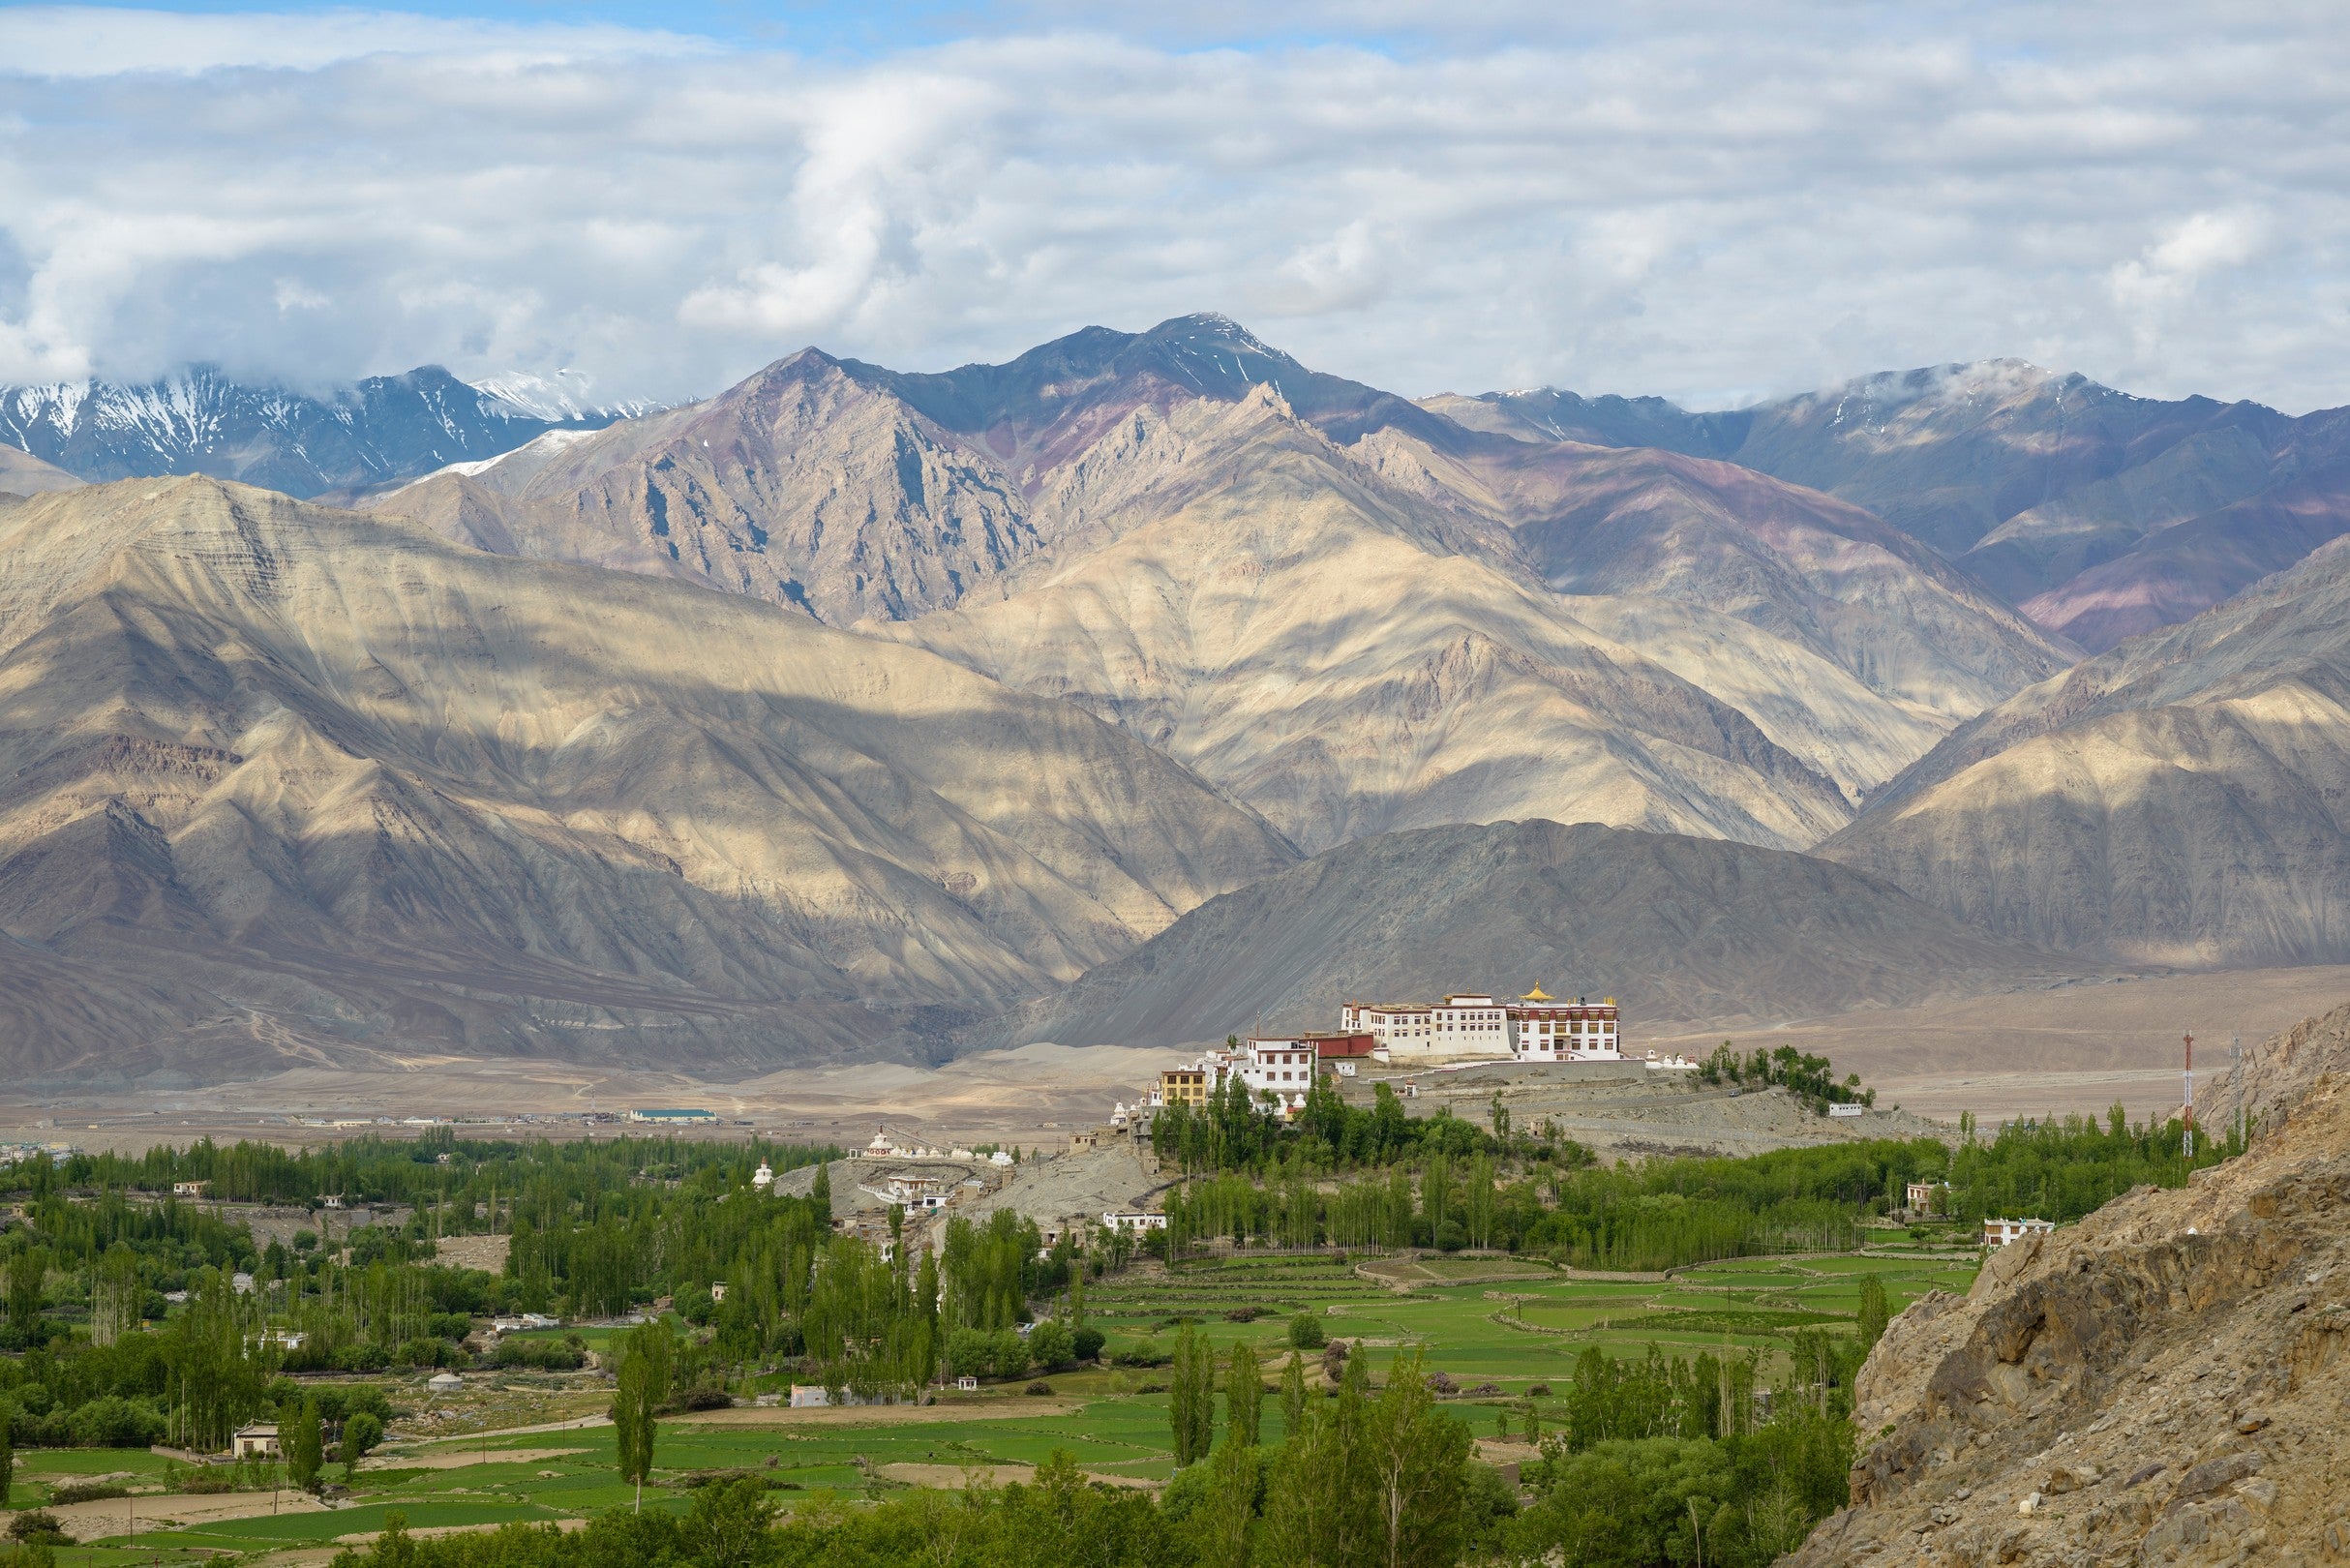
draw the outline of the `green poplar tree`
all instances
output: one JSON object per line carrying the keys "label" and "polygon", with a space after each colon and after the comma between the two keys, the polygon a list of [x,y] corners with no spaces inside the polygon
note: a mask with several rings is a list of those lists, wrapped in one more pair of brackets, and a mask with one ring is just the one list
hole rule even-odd
{"label": "green poplar tree", "polygon": [[1214,1446],[1215,1427],[1216,1362],[1213,1345],[1202,1336],[1196,1342],[1193,1371],[1194,1390],[1192,1404],[1192,1450],[1195,1458],[1205,1458]]}
{"label": "green poplar tree", "polygon": [[1197,1349],[1196,1336],[1189,1324],[1179,1330],[1174,1353],[1169,1389],[1169,1417],[1176,1461],[1179,1467],[1188,1466],[1200,1456],[1194,1445],[1196,1388],[1192,1368]]}
{"label": "green poplar tree", "polygon": [[672,1358],[671,1332],[665,1318],[642,1325],[622,1338],[613,1411],[620,1478],[636,1488],[636,1510],[641,1512],[642,1488],[652,1467],[657,1431],[656,1411],[668,1398]]}
{"label": "green poplar tree", "polygon": [[1285,1439],[1295,1439],[1301,1434],[1306,1407],[1307,1393],[1303,1369],[1304,1357],[1302,1351],[1293,1351],[1283,1375],[1280,1396]]}
{"label": "green poplar tree", "polygon": [[289,1480],[298,1490],[309,1491],[316,1487],[323,1466],[323,1441],[320,1412],[316,1398],[305,1398],[280,1427],[280,1448],[286,1463]]}
{"label": "green poplar tree", "polygon": [[1230,1442],[1254,1448],[1259,1442],[1263,1395],[1260,1366],[1253,1349],[1243,1342],[1234,1346],[1229,1359],[1225,1382],[1228,1432]]}
{"label": "green poplar tree", "polygon": [[1248,1568],[1250,1559],[1250,1539],[1258,1482],[1256,1450],[1250,1445],[1233,1439],[1217,1450],[1209,1465],[1208,1493],[1191,1517],[1198,1568]]}
{"label": "green poplar tree", "polygon": [[18,1332],[30,1335],[36,1324],[43,1305],[47,1258],[45,1252],[37,1248],[27,1247],[10,1256],[7,1267],[7,1303],[9,1321]]}
{"label": "green poplar tree", "polygon": [[1890,1317],[1888,1301],[1882,1280],[1873,1275],[1864,1277],[1860,1286],[1857,1323],[1860,1342],[1864,1352],[1875,1345],[1884,1332]]}
{"label": "green poplar tree", "polygon": [[12,1432],[14,1411],[13,1404],[0,1400],[0,1508],[8,1507],[13,1481],[15,1464]]}
{"label": "green poplar tree", "polygon": [[1455,1564],[1461,1553],[1472,1439],[1465,1426],[1435,1406],[1419,1352],[1396,1353],[1386,1389],[1366,1411],[1355,1471],[1373,1501],[1375,1556],[1387,1566]]}

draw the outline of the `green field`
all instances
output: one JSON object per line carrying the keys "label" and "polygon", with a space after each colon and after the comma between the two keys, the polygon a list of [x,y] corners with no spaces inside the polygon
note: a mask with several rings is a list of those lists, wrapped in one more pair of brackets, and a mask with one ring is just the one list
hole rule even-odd
{"label": "green field", "polygon": [[[1592,1343],[1614,1355],[1759,1349],[1772,1371],[1795,1327],[1850,1324],[1865,1274],[1882,1278],[1895,1311],[1930,1288],[1965,1291],[1973,1262],[1877,1254],[1746,1260],[1694,1269],[1652,1283],[1575,1280],[1515,1258],[1366,1259],[1380,1279],[1325,1256],[1262,1255],[1134,1271],[1098,1283],[1088,1296],[1088,1319],[1107,1335],[1112,1353],[1146,1338],[1171,1349],[1174,1321],[1189,1318],[1219,1347],[1250,1342],[1276,1375],[1293,1313],[1311,1312],[1331,1337],[1363,1341],[1379,1370],[1396,1348],[1418,1347],[1464,1391],[1491,1384],[1494,1394],[1460,1396],[1453,1405],[1478,1435],[1492,1436],[1499,1405],[1518,1405],[1538,1383],[1564,1392],[1576,1356]],[[1029,1397],[1018,1383],[946,1398],[916,1420],[808,1420],[793,1413],[663,1422],[647,1507],[681,1508],[696,1472],[755,1471],[769,1478],[787,1506],[815,1494],[876,1495],[909,1484],[889,1466],[1030,1465],[1064,1447],[1100,1475],[1160,1482],[1174,1472],[1161,1369],[1114,1366],[1048,1376],[1052,1400]],[[139,1553],[173,1548],[258,1552],[375,1531],[395,1508],[416,1528],[583,1516],[632,1500],[616,1479],[611,1428],[490,1436],[486,1462],[440,1469],[426,1461],[482,1454],[480,1438],[397,1445],[371,1462],[344,1508],[225,1522],[139,1536]],[[141,1452],[29,1451],[21,1456],[15,1502],[37,1502],[49,1481],[124,1470],[160,1481],[165,1462]],[[1282,1436],[1278,1399],[1266,1402],[1266,1440]],[[168,1518],[169,1497],[141,1497],[141,1511]],[[1533,1402],[1550,1427],[1560,1417],[1554,1398]],[[557,1457],[499,1458],[549,1449],[577,1450]]]}

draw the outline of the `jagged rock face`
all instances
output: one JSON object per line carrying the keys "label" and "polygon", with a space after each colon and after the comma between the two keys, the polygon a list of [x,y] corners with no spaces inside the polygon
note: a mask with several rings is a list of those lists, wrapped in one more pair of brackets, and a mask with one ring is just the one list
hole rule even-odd
{"label": "jagged rock face", "polygon": [[1548,585],[1565,594],[1637,594],[1699,605],[1737,618],[1829,660],[1903,709],[1940,724],[1952,724],[2077,660],[2078,650],[2048,636],[1921,544],[1867,512],[1732,465],[1652,451],[1603,451],[1488,438],[1433,444],[1383,428],[1354,448],[1391,479],[1485,520],[1505,535]]}
{"label": "jagged rock face", "polygon": [[2110,649],[2126,639],[2188,619],[2350,531],[2350,465],[2337,464],[2148,532],[2115,559],[2090,556],[2079,572],[2021,603],[2024,613],[2094,652]]}
{"label": "jagged rock face", "polygon": [[2246,1077],[2274,1071],[2290,1055],[2310,1088],[2279,1104],[2248,1153],[2173,1192],[2139,1188],[2074,1226],[1997,1253],[1965,1299],[1936,1293],[1897,1317],[1861,1371],[1854,1391],[1862,1452],[1853,1473],[1853,1506],[1824,1522],[1790,1562],[1803,1568],[1864,1563],[2319,1563],[2350,1554],[2350,1497],[2340,1485],[2350,1455],[2350,1007],[2257,1047]]}

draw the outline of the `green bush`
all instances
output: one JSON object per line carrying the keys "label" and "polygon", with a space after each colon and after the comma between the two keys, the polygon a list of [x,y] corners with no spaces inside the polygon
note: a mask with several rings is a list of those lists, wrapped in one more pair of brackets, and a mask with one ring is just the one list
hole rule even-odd
{"label": "green bush", "polygon": [[500,1340],[490,1357],[491,1365],[502,1369],[524,1369],[547,1371],[575,1371],[585,1363],[584,1342],[572,1338],[563,1342],[508,1337]]}
{"label": "green bush", "polygon": [[1031,1360],[1030,1348],[1025,1339],[1014,1329],[1005,1329],[993,1336],[991,1363],[993,1375],[1001,1379],[1013,1379],[1026,1375]]}
{"label": "green bush", "polygon": [[1080,1363],[1090,1362],[1099,1358],[1106,1338],[1100,1330],[1087,1326],[1080,1326],[1072,1334],[1072,1351],[1075,1360]]}
{"label": "green bush", "polygon": [[1075,1363],[1074,1338],[1067,1326],[1057,1320],[1048,1319],[1036,1325],[1028,1339],[1028,1351],[1038,1365],[1048,1371],[1064,1370]]}
{"label": "green bush", "polygon": [[53,1545],[75,1545],[75,1538],[65,1533],[61,1524],[54,1515],[42,1508],[17,1513],[8,1526],[10,1536],[18,1542]]}
{"label": "green bush", "polygon": [[162,1441],[166,1426],[163,1417],[149,1406],[111,1394],[87,1402],[75,1409],[69,1423],[73,1442],[81,1447],[146,1447]]}
{"label": "green bush", "polygon": [[228,1493],[235,1490],[235,1478],[228,1466],[174,1468],[166,1473],[166,1489],[171,1493],[188,1495],[209,1495]]}
{"label": "green bush", "polygon": [[361,1411],[349,1417],[344,1427],[339,1453],[346,1467],[346,1480],[354,1473],[360,1461],[381,1442],[384,1433],[381,1422],[372,1413]]}
{"label": "green bush", "polygon": [[994,1360],[994,1349],[991,1338],[980,1330],[959,1327],[949,1334],[944,1357],[947,1372],[957,1378],[985,1376],[991,1372]]}
{"label": "green bush", "polygon": [[1302,1350],[1319,1348],[1326,1344],[1326,1334],[1320,1318],[1312,1312],[1301,1311],[1292,1318],[1288,1327],[1288,1342],[1294,1348]]}

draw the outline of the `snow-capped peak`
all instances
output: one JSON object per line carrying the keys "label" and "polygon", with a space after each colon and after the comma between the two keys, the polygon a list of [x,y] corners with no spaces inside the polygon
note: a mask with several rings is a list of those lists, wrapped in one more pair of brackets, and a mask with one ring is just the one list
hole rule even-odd
{"label": "snow-capped peak", "polygon": [[512,408],[517,415],[558,423],[640,417],[666,406],[646,400],[598,401],[592,396],[592,379],[585,373],[564,367],[547,375],[525,372],[509,372],[474,379],[467,384]]}

